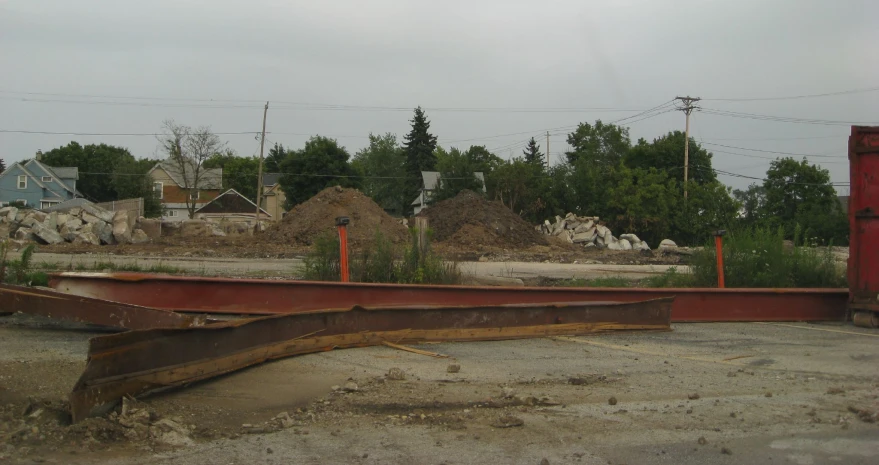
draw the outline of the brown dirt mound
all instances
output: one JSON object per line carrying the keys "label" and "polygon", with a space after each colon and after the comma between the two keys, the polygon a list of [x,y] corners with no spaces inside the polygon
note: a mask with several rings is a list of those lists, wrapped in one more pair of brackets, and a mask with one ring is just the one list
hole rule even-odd
{"label": "brown dirt mound", "polygon": [[537,232],[533,226],[500,203],[488,200],[474,192],[465,190],[453,198],[435,204],[424,210],[420,215],[428,218],[436,241],[463,246],[493,246],[515,248],[521,248],[537,245],[548,245],[545,236]]}
{"label": "brown dirt mound", "polygon": [[312,198],[289,211],[281,222],[266,231],[265,237],[272,241],[282,241],[288,244],[311,245],[318,236],[327,233],[336,234],[335,217],[348,216],[350,220],[348,231],[349,243],[354,246],[372,242],[377,231],[394,243],[406,242],[408,235],[407,228],[398,220],[387,214],[379,205],[356,189],[342,188],[337,186],[324,189]]}

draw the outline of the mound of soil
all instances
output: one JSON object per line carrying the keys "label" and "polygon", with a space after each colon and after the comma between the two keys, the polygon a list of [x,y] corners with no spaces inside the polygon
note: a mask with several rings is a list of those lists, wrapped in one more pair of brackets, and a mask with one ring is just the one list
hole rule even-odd
{"label": "mound of soil", "polygon": [[394,243],[401,243],[408,240],[407,228],[401,224],[400,220],[393,218],[371,199],[356,189],[341,188],[337,186],[324,189],[312,198],[289,211],[281,222],[266,231],[265,236],[268,240],[301,245],[311,245],[318,236],[327,233],[336,234],[335,218],[341,216],[349,216],[348,235],[349,243],[355,246],[372,242],[377,231]]}
{"label": "mound of soil", "polygon": [[533,226],[499,202],[487,200],[482,196],[466,189],[453,198],[439,202],[424,210],[419,216],[427,217],[436,241],[463,247],[490,246],[513,248],[522,248],[538,245],[548,245],[546,237],[535,230]]}

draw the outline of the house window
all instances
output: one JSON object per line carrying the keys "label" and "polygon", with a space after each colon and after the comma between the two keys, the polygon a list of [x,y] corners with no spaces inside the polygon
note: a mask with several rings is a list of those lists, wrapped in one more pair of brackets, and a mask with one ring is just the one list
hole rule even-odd
{"label": "house window", "polygon": [[179,212],[176,210],[169,210],[167,216],[170,218],[177,217]]}
{"label": "house window", "polygon": [[28,203],[26,199],[17,199],[12,203],[14,203],[20,206],[25,207],[29,204]]}
{"label": "house window", "polygon": [[199,198],[199,194],[201,193],[197,190],[194,190],[190,192],[190,200],[197,201]]}
{"label": "house window", "polygon": [[59,201],[41,201],[40,204],[40,209],[46,209],[54,205],[56,205],[61,202]]}
{"label": "house window", "polygon": [[164,199],[163,198],[163,182],[154,182],[153,189],[154,194],[158,200]]}
{"label": "house window", "polygon": [[27,176],[25,175],[19,175],[17,179],[18,181],[18,189],[26,189],[27,187]]}
{"label": "house window", "polygon": [[41,179],[42,182],[50,183],[53,182],[53,177],[49,176],[42,176]]}
{"label": "house window", "polygon": [[4,207],[9,206],[9,202],[4,202],[0,201],[0,207]]}

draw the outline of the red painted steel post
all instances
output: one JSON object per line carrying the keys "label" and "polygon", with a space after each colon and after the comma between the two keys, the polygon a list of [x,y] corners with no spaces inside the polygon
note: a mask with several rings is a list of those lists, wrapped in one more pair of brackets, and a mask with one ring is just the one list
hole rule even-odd
{"label": "red painted steel post", "polygon": [[722,238],[726,231],[724,230],[719,230],[714,232],[715,239],[715,243],[717,259],[718,288],[725,288],[724,270],[723,261],[722,242]]}
{"label": "red painted steel post", "polygon": [[341,280],[343,282],[349,282],[348,250],[347,235],[347,226],[351,220],[348,217],[342,216],[336,218],[336,224],[338,229],[340,242],[340,258]]}

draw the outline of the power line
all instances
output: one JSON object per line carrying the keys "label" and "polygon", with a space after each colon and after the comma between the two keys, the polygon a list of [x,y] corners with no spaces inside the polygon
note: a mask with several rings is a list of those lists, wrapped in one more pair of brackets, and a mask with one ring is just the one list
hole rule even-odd
{"label": "power line", "polygon": [[737,98],[708,98],[703,100],[718,101],[740,102],[757,101],[768,101],[789,100],[815,98],[863,93],[879,91],[879,87],[871,87],[869,88],[855,89],[833,92],[790,96],[776,97]]}
{"label": "power line", "polygon": [[765,153],[769,153],[785,155],[819,158],[841,158],[848,157],[845,155],[817,154],[798,153],[792,152],[777,151],[757,149],[734,146],[705,142],[701,142],[705,145],[722,147],[726,148],[750,151]]}
{"label": "power line", "polygon": [[[145,136],[151,136],[156,137],[166,135],[162,133],[109,133],[87,132],[44,131],[24,130],[12,130],[0,129],[0,133],[32,134],[43,135],[62,135],[85,136],[120,136],[124,137]],[[245,132],[212,132],[213,134],[220,135],[251,135],[258,134],[258,131],[247,131]]]}
{"label": "power line", "polygon": [[825,139],[831,139],[848,138],[850,134],[841,134],[839,135],[816,136],[796,137],[765,138],[709,138],[704,140],[725,141],[770,141],[793,140]]}
{"label": "power line", "polygon": [[766,115],[738,112],[706,108],[699,109],[702,113],[715,115],[758,120],[765,121],[772,121],[794,123],[805,124],[828,125],[841,125],[845,126],[854,125],[874,125],[878,123],[865,122],[844,121],[800,118],[781,116]]}

